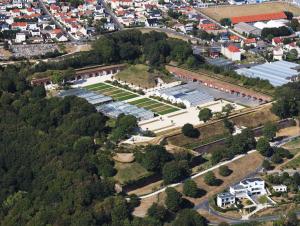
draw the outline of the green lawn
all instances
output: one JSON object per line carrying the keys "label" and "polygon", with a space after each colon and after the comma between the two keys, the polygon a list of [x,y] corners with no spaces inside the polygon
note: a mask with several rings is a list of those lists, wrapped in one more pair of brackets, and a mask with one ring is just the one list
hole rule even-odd
{"label": "green lawn", "polygon": [[148,98],[143,98],[131,102],[129,103],[139,107],[143,107],[144,108],[160,115],[162,115],[174,112],[179,110],[179,108],[175,107],[173,107],[164,103]]}
{"label": "green lawn", "polygon": [[116,170],[117,168],[117,173],[114,177],[118,182],[122,184],[126,184],[126,182],[133,181],[148,175],[150,174],[147,170],[143,168],[140,164],[136,162],[130,163],[122,163],[116,162],[115,165]]}
{"label": "green lawn", "polygon": [[284,169],[296,169],[300,167],[300,156],[296,157],[286,164],[281,167]]}
{"label": "green lawn", "polygon": [[95,84],[84,87],[85,88],[91,91],[98,92],[104,95],[112,97],[113,99],[118,101],[122,101],[134,98],[139,96],[139,95],[125,90],[118,87],[116,87],[106,83],[97,83],[99,84]]}

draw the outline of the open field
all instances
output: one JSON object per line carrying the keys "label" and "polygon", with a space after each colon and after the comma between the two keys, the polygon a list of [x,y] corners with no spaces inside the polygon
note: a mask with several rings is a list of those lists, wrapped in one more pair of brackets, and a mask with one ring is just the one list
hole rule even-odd
{"label": "open field", "polygon": [[[213,171],[218,179],[224,180],[220,186],[209,186],[205,184],[203,176],[200,176],[194,179],[194,180],[200,188],[205,190],[207,193],[203,196],[199,198],[187,198],[196,205],[206,200],[216,194],[228,188],[232,184],[239,182],[242,179],[246,177],[258,168],[262,164],[263,158],[259,153],[255,152],[243,157],[231,163],[227,164],[228,166],[233,172],[229,177],[223,177],[218,174],[218,169]],[[141,205],[135,209],[134,214],[138,216],[143,216],[146,214],[147,208],[149,208],[153,202],[162,202],[165,197],[165,192],[163,192],[158,195],[147,198],[141,200]],[[182,193],[182,184],[175,188]],[[249,166],[249,161],[251,163]],[[243,166],[247,165],[247,167]]]}
{"label": "open field", "polygon": [[134,98],[139,96],[139,95],[125,90],[111,85],[106,83],[99,83],[91,85],[84,87],[88,90],[98,92],[104,95],[112,97],[113,99],[118,101],[122,101]]}
{"label": "open field", "polygon": [[115,162],[115,168],[117,169],[117,173],[114,177],[115,180],[122,184],[126,184],[126,182],[133,181],[148,175],[149,173],[147,170],[143,168],[140,164],[136,162],[130,163],[123,163]]}
{"label": "open field", "polygon": [[[198,128],[200,132],[200,136],[197,138],[191,138],[187,137],[182,134],[175,135],[168,138],[167,140],[170,144],[191,149],[199,146],[225,137],[228,135],[228,131],[226,130],[222,121],[217,122],[212,124],[204,125],[200,125]],[[254,112],[253,112],[235,117],[229,118],[239,127],[245,126],[243,127],[253,128],[258,127],[269,121],[275,121],[279,118],[270,111],[271,105],[267,105],[264,107]]]}
{"label": "open field", "polygon": [[295,16],[299,16],[300,14],[300,8],[290,5],[278,2],[273,2],[271,3],[254,4],[235,6],[220,6],[217,8],[213,7],[200,9],[199,11],[212,18],[218,21],[222,19],[223,18],[228,18],[240,16],[247,16],[261,14],[270,13],[274,13],[284,11],[288,11],[292,12]]}
{"label": "open field", "polygon": [[149,70],[149,66],[141,64],[136,64],[138,65],[130,65],[129,67],[115,75],[116,79],[119,79],[128,83],[129,83],[145,88],[151,88],[156,86],[156,79],[160,77],[163,81],[168,82],[173,81],[173,78],[166,75],[158,71],[150,72]]}
{"label": "open field", "polygon": [[148,98],[142,98],[128,103],[135,105],[139,107],[146,108],[144,109],[150,110],[155,113],[161,115],[163,115],[174,112],[181,109],[174,106],[171,106],[155,100]]}

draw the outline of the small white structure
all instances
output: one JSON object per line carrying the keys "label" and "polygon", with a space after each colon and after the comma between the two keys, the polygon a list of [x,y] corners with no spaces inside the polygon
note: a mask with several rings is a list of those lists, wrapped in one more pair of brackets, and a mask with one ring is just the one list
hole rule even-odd
{"label": "small white structure", "polygon": [[15,42],[17,43],[21,43],[26,41],[26,37],[25,33],[17,33],[16,35]]}
{"label": "small white structure", "polygon": [[276,46],[275,48],[274,46],[273,53],[273,59],[276,60],[282,60],[283,58],[284,52],[283,48],[279,47],[281,46]]}
{"label": "small white structure", "polygon": [[267,192],[265,188],[265,181],[259,178],[253,178],[249,179],[246,179],[241,181],[238,185],[232,186],[230,188],[230,193],[234,195],[238,198],[247,198],[247,196],[258,195],[263,195],[267,194]]}
{"label": "small white structure", "polygon": [[275,192],[287,192],[287,186],[285,185],[275,185],[273,186],[272,187]]}
{"label": "small white structure", "polygon": [[217,195],[217,206],[222,208],[225,207],[230,206],[234,204],[235,204],[235,196],[229,192],[223,192],[225,193],[221,193]]}

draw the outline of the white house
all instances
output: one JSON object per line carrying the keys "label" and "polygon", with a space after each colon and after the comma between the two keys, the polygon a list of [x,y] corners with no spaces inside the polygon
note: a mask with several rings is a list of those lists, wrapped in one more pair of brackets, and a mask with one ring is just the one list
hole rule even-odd
{"label": "white house", "polygon": [[232,186],[230,188],[230,193],[234,195],[238,198],[247,198],[247,196],[258,195],[263,195],[267,194],[267,192],[265,188],[265,181],[259,178],[253,178],[249,179],[246,179],[241,181],[238,185]]}
{"label": "white house", "polygon": [[15,42],[17,43],[21,43],[25,41],[26,41],[26,35],[23,33],[17,33],[16,35]]}
{"label": "white house", "polygon": [[56,40],[59,42],[64,42],[68,41],[68,39],[63,33],[59,33],[58,35],[57,33]]}
{"label": "white house", "polygon": [[234,45],[230,44],[229,45],[223,44],[221,48],[221,52],[224,56],[233,61],[240,61],[241,59],[241,52],[239,48]]}
{"label": "white house", "polygon": [[287,192],[287,186],[285,185],[275,185],[273,186],[272,187],[275,192]]}
{"label": "white house", "polygon": [[282,47],[278,46],[277,46],[273,48],[273,59],[276,60],[281,60],[283,59],[284,51]]}
{"label": "white house", "polygon": [[217,195],[217,206],[222,208],[225,207],[230,206],[234,204],[235,204],[235,195],[232,194],[228,192],[223,192],[225,193],[221,193]]}

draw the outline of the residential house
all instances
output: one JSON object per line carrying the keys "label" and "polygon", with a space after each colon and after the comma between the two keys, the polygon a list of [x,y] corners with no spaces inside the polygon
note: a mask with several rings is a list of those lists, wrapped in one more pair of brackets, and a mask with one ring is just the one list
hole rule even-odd
{"label": "residential house", "polygon": [[239,48],[232,44],[228,44],[226,43],[221,46],[221,52],[224,56],[233,61],[240,61],[241,59],[241,52]]}
{"label": "residential house", "polygon": [[283,48],[279,46],[277,46],[273,48],[273,59],[276,60],[283,60],[284,52]]}
{"label": "residential house", "polygon": [[273,186],[272,187],[275,192],[287,192],[287,186],[285,185],[275,185]]}
{"label": "residential house", "polygon": [[235,195],[234,195],[229,192],[225,192],[223,193],[219,193],[217,196],[217,206],[222,208],[234,205],[235,203],[235,199],[236,201]]}
{"label": "residential house", "polygon": [[26,34],[24,33],[17,33],[16,35],[15,42],[18,43],[22,43],[26,41]]}
{"label": "residential house", "polygon": [[263,195],[267,194],[267,192],[265,188],[265,181],[259,178],[252,178],[243,180],[238,184],[230,187],[230,193],[234,195],[238,198],[247,198],[247,196],[258,195]]}

